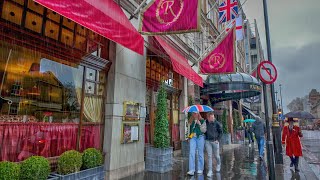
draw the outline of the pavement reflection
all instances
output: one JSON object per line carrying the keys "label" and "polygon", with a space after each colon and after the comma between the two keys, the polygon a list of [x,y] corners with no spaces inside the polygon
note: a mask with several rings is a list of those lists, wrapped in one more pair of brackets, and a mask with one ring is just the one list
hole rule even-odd
{"label": "pavement reflection", "polygon": [[123,180],[149,180],[154,179],[165,180],[172,179],[176,180],[180,179],[187,180],[204,180],[219,179],[217,180],[228,179],[234,180],[243,179],[256,179],[263,180],[268,179],[268,171],[267,167],[266,162],[259,160],[258,156],[257,147],[249,147],[246,145],[239,145],[234,148],[224,148],[221,154],[222,165],[221,172],[215,172],[214,170],[214,174],[211,178],[206,176],[207,169],[205,168],[204,174],[200,175],[190,176],[186,175],[188,168],[188,159],[181,157],[175,157],[173,170],[169,172],[161,174],[152,172],[145,172],[132,176],[124,178]]}

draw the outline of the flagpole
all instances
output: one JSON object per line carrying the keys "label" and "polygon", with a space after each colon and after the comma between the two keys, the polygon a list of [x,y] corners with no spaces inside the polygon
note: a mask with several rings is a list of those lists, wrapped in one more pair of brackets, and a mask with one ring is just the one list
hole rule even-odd
{"label": "flagpole", "polygon": [[[217,43],[212,43],[203,54],[199,55],[201,56],[195,61],[199,62],[202,57],[207,53],[208,53],[208,49],[209,49],[214,45]],[[242,10],[243,5],[248,1],[246,0],[241,4],[240,3],[240,7],[238,11],[238,12]],[[210,11],[214,9],[215,6],[219,0],[217,0],[212,8],[208,11],[206,15],[208,15]],[[218,38],[225,34],[224,32],[226,31],[226,27],[223,32],[220,34],[219,35],[216,39],[220,39]],[[226,26],[225,27],[231,26],[229,25],[232,24],[233,21],[229,21],[231,22]],[[192,67],[197,64],[195,63],[194,63],[190,66]]]}
{"label": "flagpole", "polygon": [[133,19],[135,15],[139,12],[143,5],[145,4],[147,0],[144,0],[138,7],[130,17],[129,20]]}

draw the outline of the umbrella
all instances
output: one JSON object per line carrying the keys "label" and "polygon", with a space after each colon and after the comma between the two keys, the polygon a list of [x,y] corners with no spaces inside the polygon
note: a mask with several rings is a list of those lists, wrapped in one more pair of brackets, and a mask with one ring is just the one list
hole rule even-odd
{"label": "umbrella", "polygon": [[310,113],[305,111],[293,111],[295,112],[290,112],[286,114],[285,113],[285,117],[289,118],[293,118],[306,119],[312,119],[316,118]]}
{"label": "umbrella", "polygon": [[255,122],[257,120],[253,119],[246,119],[242,122],[248,123],[249,122]]}
{"label": "umbrella", "polygon": [[190,112],[188,113],[197,112],[207,112],[214,111],[212,108],[206,105],[191,105],[193,106],[189,106],[185,108],[182,112]]}

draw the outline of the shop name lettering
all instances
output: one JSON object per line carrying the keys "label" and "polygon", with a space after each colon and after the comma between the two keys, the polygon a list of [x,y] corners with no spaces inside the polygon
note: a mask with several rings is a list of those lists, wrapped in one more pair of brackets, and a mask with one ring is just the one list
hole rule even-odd
{"label": "shop name lettering", "polygon": [[253,90],[255,90],[260,91],[261,89],[261,87],[257,85],[250,85],[250,89]]}

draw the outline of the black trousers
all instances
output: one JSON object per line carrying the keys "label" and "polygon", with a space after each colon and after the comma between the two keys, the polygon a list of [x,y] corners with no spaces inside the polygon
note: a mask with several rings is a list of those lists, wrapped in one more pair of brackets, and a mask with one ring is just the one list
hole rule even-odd
{"label": "black trousers", "polygon": [[296,157],[290,156],[291,161],[295,166],[297,169],[299,162],[299,157]]}

